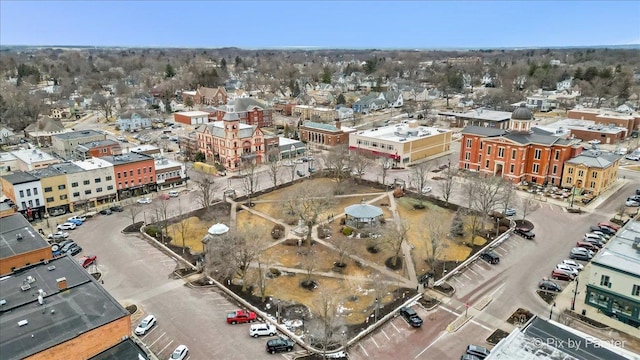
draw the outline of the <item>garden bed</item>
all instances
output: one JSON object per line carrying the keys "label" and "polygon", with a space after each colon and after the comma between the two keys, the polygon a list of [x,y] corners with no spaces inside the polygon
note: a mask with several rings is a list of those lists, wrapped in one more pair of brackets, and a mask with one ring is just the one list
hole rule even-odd
{"label": "garden bed", "polygon": [[603,324],[584,315],[579,314],[569,310],[565,310],[565,314],[573,317],[581,321],[599,329],[605,329],[609,327],[608,325]]}
{"label": "garden bed", "polygon": [[499,341],[505,338],[509,335],[509,333],[500,329],[496,329],[486,340],[489,344],[493,345],[497,345]]}
{"label": "garden bed", "polygon": [[537,293],[546,303],[551,304],[554,302],[557,294],[555,293],[549,292],[547,291],[537,290]]}
{"label": "garden bed", "polygon": [[525,323],[529,321],[534,315],[529,311],[526,309],[522,308],[518,308],[507,320],[508,323],[513,324]]}

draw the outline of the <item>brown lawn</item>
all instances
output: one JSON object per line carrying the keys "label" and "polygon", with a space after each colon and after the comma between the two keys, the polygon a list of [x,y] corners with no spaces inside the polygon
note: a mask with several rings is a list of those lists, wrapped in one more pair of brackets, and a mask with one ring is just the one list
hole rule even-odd
{"label": "brown lawn", "polygon": [[272,239],[270,234],[272,229],[275,224],[269,220],[245,210],[240,210],[236,215],[236,224],[239,231],[241,231],[246,228],[247,229],[251,229],[250,231],[261,237],[265,239]]}
{"label": "brown lawn", "polygon": [[[212,225],[211,221],[204,221],[195,216],[184,219],[182,223],[186,224],[184,229],[185,237],[184,246],[188,247],[194,252],[202,252],[202,245],[201,241],[206,234],[208,229]],[[167,230],[172,239],[171,244],[178,246],[183,246],[182,237],[182,226],[178,223],[167,226]]]}

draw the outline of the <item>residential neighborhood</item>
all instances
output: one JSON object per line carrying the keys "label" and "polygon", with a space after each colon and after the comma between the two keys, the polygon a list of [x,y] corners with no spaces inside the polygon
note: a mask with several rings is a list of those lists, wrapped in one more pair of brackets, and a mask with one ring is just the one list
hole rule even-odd
{"label": "residential neighborhood", "polygon": [[[212,358],[259,359],[281,355],[287,359],[640,359],[640,50],[637,46],[493,47],[425,49],[397,48],[257,48],[245,47],[23,46],[3,44],[0,60],[0,354],[6,359],[208,359]],[[206,36],[228,37],[229,27]]]}

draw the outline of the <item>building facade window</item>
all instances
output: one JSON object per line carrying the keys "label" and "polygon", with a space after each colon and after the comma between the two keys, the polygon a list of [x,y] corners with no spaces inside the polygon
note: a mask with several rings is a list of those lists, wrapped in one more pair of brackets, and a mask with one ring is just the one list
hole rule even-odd
{"label": "building facade window", "polygon": [[83,183],[83,185],[90,185],[90,180],[84,180]]}
{"label": "building facade window", "polygon": [[38,191],[37,188],[33,188],[33,192],[34,196],[37,195],[38,195]]}
{"label": "building facade window", "polygon": [[107,181],[111,181],[112,180],[112,176],[106,176],[105,180]]}
{"label": "building facade window", "polygon": [[560,150],[556,150],[555,153],[555,157],[554,155],[555,160],[559,160],[560,156]]}
{"label": "building facade window", "polygon": [[85,195],[89,195],[93,192],[91,190],[85,190]]}
{"label": "building facade window", "polygon": [[582,170],[578,170],[578,174],[577,175],[578,177],[582,177],[584,175],[584,171]]}
{"label": "building facade window", "polygon": [[633,285],[632,292],[632,296],[640,296],[640,285]]}
{"label": "building facade window", "polygon": [[46,197],[46,202],[49,203],[54,201],[54,198],[52,197],[48,197],[47,199]]}
{"label": "building facade window", "polygon": [[485,167],[488,168],[489,168],[490,162],[490,160],[486,160]]}
{"label": "building facade window", "polygon": [[612,288],[611,287],[610,277],[606,275],[601,275],[600,285],[604,287]]}
{"label": "building facade window", "polygon": [[465,155],[465,160],[470,160],[471,154],[470,152],[466,152]]}
{"label": "building facade window", "polygon": [[45,193],[50,192],[52,192],[52,187],[45,187],[44,190]]}
{"label": "building facade window", "polygon": [[24,197],[24,192],[23,190],[19,190],[19,197],[22,198]]}
{"label": "building facade window", "polygon": [[108,185],[107,188],[107,190],[113,190],[113,186],[112,185]]}
{"label": "building facade window", "polygon": [[73,195],[73,197],[79,197],[80,195],[80,193],[78,192],[74,192]]}
{"label": "building facade window", "polygon": [[74,182],[70,185],[73,187],[78,187],[78,183],[76,182]]}
{"label": "building facade window", "polygon": [[567,177],[567,183],[570,184],[572,183],[572,178],[571,177]]}
{"label": "building facade window", "polygon": [[58,190],[62,190],[66,189],[66,185],[64,184],[60,184],[62,185],[58,185]]}
{"label": "building facade window", "polygon": [[574,170],[573,172],[574,169],[573,168],[569,168],[568,170],[568,174],[573,174]]}
{"label": "building facade window", "polygon": [[94,181],[96,183],[100,183],[101,182],[101,178],[95,178]]}
{"label": "building facade window", "polygon": [[514,149],[513,148],[512,153],[511,159],[514,160],[516,159],[517,154],[517,150]]}
{"label": "building facade window", "polygon": [[26,194],[27,196],[31,196],[31,189],[26,189]]}
{"label": "building facade window", "polygon": [[492,146],[487,146],[487,155],[490,155],[491,154]]}
{"label": "building facade window", "polygon": [[537,174],[539,171],[539,164],[533,164],[532,171],[533,173]]}
{"label": "building facade window", "polygon": [[65,200],[69,197],[67,195],[60,195],[60,200]]}
{"label": "building facade window", "polygon": [[102,187],[98,187],[97,189],[96,187],[96,192],[99,193],[103,191]]}
{"label": "building facade window", "polygon": [[535,149],[534,152],[534,160],[537,160],[541,159],[541,150],[539,149]]}
{"label": "building facade window", "polygon": [[597,178],[598,173],[597,171],[593,171],[592,174],[592,178],[595,178],[593,179]]}
{"label": "building facade window", "polygon": [[594,188],[596,187],[596,183],[595,181],[591,181],[590,184],[590,188]]}
{"label": "building facade window", "polygon": [[552,170],[552,174],[554,174],[554,176],[557,172],[557,165],[553,165]]}
{"label": "building facade window", "polygon": [[515,166],[516,165],[512,164],[510,166],[510,173],[513,174],[514,172]]}
{"label": "building facade window", "polygon": [[499,147],[498,150],[498,156],[499,158],[503,158],[504,156],[504,149],[503,147]]}

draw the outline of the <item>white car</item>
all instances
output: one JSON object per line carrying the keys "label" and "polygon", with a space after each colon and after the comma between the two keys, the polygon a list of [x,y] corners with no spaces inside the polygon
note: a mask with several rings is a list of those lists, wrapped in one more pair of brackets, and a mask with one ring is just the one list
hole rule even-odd
{"label": "white car", "polygon": [[169,191],[168,194],[170,197],[178,197],[179,195],[180,194],[176,191]]}
{"label": "white car", "polygon": [[61,239],[65,239],[69,237],[69,233],[61,231],[58,231],[58,232],[51,234],[49,234],[47,238],[50,239],[58,240]]}
{"label": "white car", "polygon": [[426,187],[423,187],[421,192],[423,193],[421,194],[425,194],[428,193],[432,191],[432,187],[428,186],[424,186]]}
{"label": "white car", "polygon": [[630,155],[625,156],[625,159],[635,161],[640,161],[640,155],[632,154],[628,154]]}
{"label": "white car", "polygon": [[625,202],[625,206],[630,207],[639,207],[640,205],[640,203],[636,201],[632,200],[628,200]]}
{"label": "white car", "polygon": [[154,315],[147,315],[146,317],[142,319],[138,326],[136,327],[135,332],[136,335],[143,335],[149,330],[156,324],[156,319]]}
{"label": "white car", "polygon": [[77,226],[73,223],[69,222],[65,222],[65,223],[57,225],[57,230],[74,230],[76,227]]}
{"label": "white car", "polygon": [[257,324],[253,324],[250,326],[249,335],[253,337],[266,336],[274,336],[277,332],[277,330],[275,326],[271,324],[267,323],[261,323]]}
{"label": "white car", "polygon": [[142,204],[148,204],[152,203],[152,200],[150,198],[144,197],[146,198],[141,198],[137,200],[137,203]]}
{"label": "white car", "polygon": [[563,264],[557,264],[556,267],[557,270],[561,270],[570,274],[577,276],[579,275],[579,271],[577,269],[567,265]]}
{"label": "white car", "polygon": [[181,360],[185,359],[188,352],[188,348],[184,345],[179,345],[174,351],[169,358],[169,360]]}
{"label": "white car", "polygon": [[600,144],[602,142],[599,140],[593,139],[595,140],[591,140],[587,143],[594,145]]}
{"label": "white car", "polygon": [[75,215],[77,216],[73,216],[69,218],[68,217],[68,221],[74,220],[78,220],[82,222],[86,221],[86,217],[82,216],[81,216]]}
{"label": "white car", "polygon": [[118,136],[116,139],[119,141],[124,141],[127,139],[123,136]]}
{"label": "white car", "polygon": [[584,267],[582,264],[576,262],[576,261],[570,259],[566,259],[562,261],[562,264],[576,269],[576,270],[581,271],[585,268]]}

